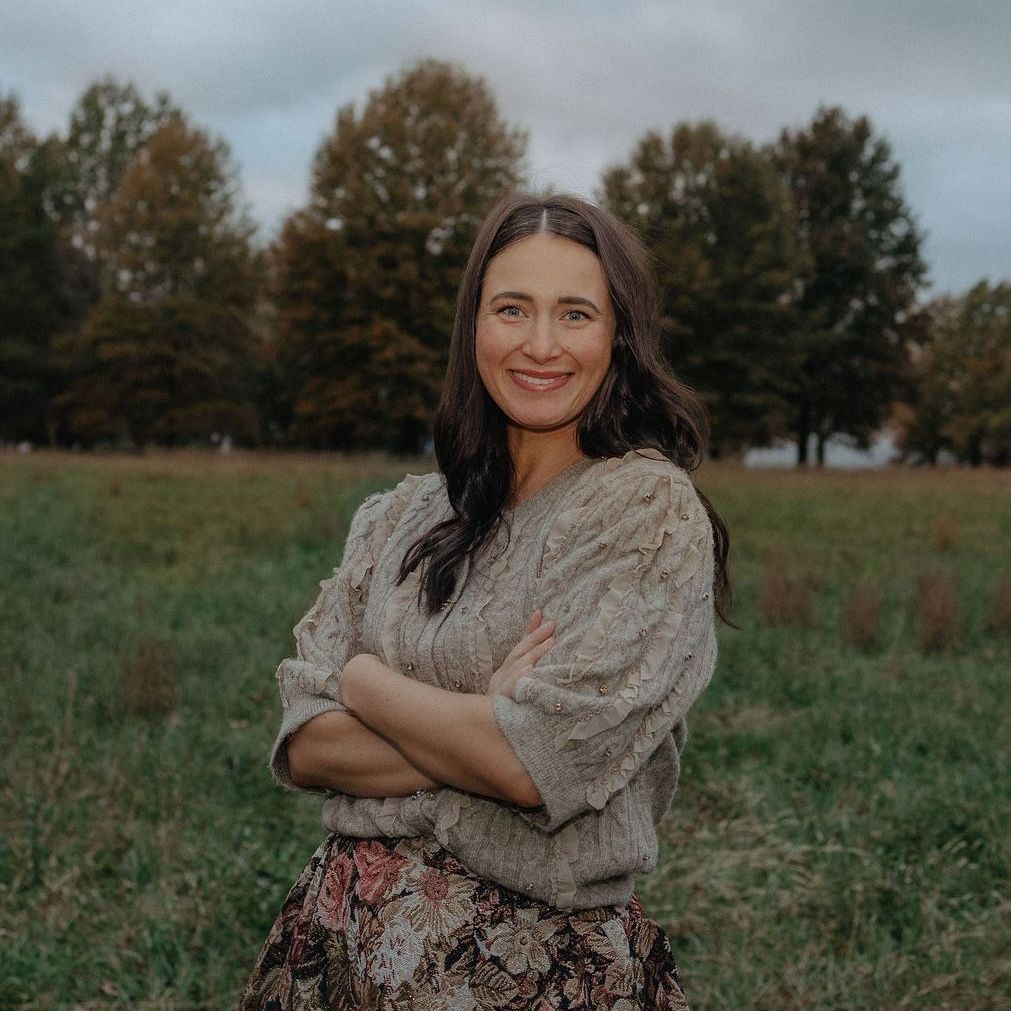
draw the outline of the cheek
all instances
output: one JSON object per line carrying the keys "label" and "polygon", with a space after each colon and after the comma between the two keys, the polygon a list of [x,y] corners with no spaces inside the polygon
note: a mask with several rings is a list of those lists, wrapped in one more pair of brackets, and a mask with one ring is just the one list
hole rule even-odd
{"label": "cheek", "polygon": [[478,326],[476,333],[475,346],[475,354],[479,367],[483,365],[489,368],[499,365],[512,349],[512,344],[499,333],[494,326]]}
{"label": "cheek", "polygon": [[486,329],[479,327],[477,331],[475,342],[475,356],[478,373],[486,385],[494,381],[497,362],[500,358],[496,344],[492,335]]}
{"label": "cheek", "polygon": [[486,333],[480,327],[477,329],[474,348],[475,352],[475,357],[479,367],[488,359],[490,355],[489,343]]}
{"label": "cheek", "polygon": [[583,357],[584,367],[592,374],[600,378],[605,375],[610,365],[612,354],[612,342],[609,338],[600,342],[593,349],[588,351]]}

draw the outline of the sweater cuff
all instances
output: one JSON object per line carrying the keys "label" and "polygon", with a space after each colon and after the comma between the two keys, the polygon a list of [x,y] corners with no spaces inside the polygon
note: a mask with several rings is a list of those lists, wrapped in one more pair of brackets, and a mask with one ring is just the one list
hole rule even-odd
{"label": "sweater cuff", "polygon": [[496,723],[534,783],[542,799],[542,804],[531,809],[512,804],[511,809],[520,817],[542,832],[552,832],[582,810],[578,803],[579,791],[573,791],[573,771],[555,749],[553,743],[557,730],[542,711],[528,704],[519,703],[507,695],[495,693],[492,698],[492,708]]}
{"label": "sweater cuff", "polygon": [[327,794],[325,787],[302,787],[292,783],[288,762],[287,748],[288,740],[297,730],[316,716],[328,711],[346,711],[343,706],[329,697],[313,695],[303,695],[293,701],[291,705],[283,710],[282,723],[270,755],[269,768],[273,779],[280,785],[289,790],[319,794]]}

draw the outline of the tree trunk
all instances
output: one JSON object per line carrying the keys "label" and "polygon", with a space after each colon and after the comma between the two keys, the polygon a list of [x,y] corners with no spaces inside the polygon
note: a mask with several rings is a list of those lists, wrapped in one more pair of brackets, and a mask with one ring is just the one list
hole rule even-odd
{"label": "tree trunk", "polygon": [[824,467],[825,459],[825,448],[827,439],[825,435],[819,432],[817,436],[816,451],[816,457],[817,465],[820,469]]}
{"label": "tree trunk", "polygon": [[809,432],[801,428],[796,434],[797,442],[797,458],[796,463],[797,467],[806,467],[808,464],[808,452]]}
{"label": "tree trunk", "polygon": [[797,459],[796,463],[797,467],[807,467],[809,462],[809,454],[808,447],[811,428],[811,413],[810,404],[805,400],[800,405],[794,417],[796,421]]}
{"label": "tree trunk", "polygon": [[983,461],[981,441],[977,434],[970,436],[968,448],[968,458],[972,467],[980,467]]}

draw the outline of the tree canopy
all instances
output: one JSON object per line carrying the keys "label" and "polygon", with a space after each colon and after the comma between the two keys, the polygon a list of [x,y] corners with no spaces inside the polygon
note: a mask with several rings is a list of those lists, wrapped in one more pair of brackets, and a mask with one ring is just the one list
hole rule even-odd
{"label": "tree canopy", "polygon": [[100,268],[100,296],[79,333],[71,335],[60,347],[71,364],[72,380],[58,402],[68,414],[75,434],[84,439],[127,436],[137,448],[152,440],[170,443],[223,431],[251,439],[259,436],[259,424],[250,402],[256,383],[259,351],[251,324],[257,278],[251,241],[254,228],[236,193],[236,181],[227,146],[174,114],[135,152],[110,196],[95,209],[94,247]]}
{"label": "tree canopy", "polygon": [[85,89],[71,111],[67,135],[64,142],[61,176],[51,189],[50,198],[53,212],[70,230],[74,246],[90,260],[100,255],[94,244],[94,236],[98,229],[97,212],[112,196],[128,166],[158,128],[174,116],[181,114],[165,92],[159,92],[150,103],[132,82],[120,82],[110,75],[105,75]]}
{"label": "tree canopy", "polygon": [[750,142],[726,135],[711,121],[676,126],[667,138],[652,130],[640,140],[627,163],[613,166],[604,173],[601,200],[608,208],[641,232],[654,257],[662,294],[662,341],[671,366],[681,379],[701,392],[711,411],[713,448],[717,453],[762,444],[786,431],[793,335],[792,304],[795,277],[802,267],[790,195],[772,166]]}
{"label": "tree canopy", "polygon": [[45,210],[45,196],[54,172],[53,140],[39,141],[23,121],[19,101],[14,95],[0,96],[0,307],[0,437],[11,440],[47,441],[51,434],[52,421],[47,404],[59,387],[59,376],[49,353],[52,334],[64,318],[65,306],[61,298],[61,267],[58,227]]}
{"label": "tree canopy", "polygon": [[933,301],[924,309],[927,321],[924,340],[917,346],[913,410],[904,427],[900,441],[905,455],[935,463],[943,450],[975,466],[986,463],[1003,467],[1011,463],[1011,282],[993,284],[983,279],[960,297],[943,296]]}
{"label": "tree canopy", "polygon": [[770,153],[791,190],[798,217],[798,232],[807,267],[798,275],[797,346],[800,366],[791,396],[791,427],[797,441],[799,462],[806,462],[809,436],[816,435],[820,463],[827,439],[838,432],[850,435],[864,448],[889,414],[894,401],[905,390],[909,372],[907,320],[915,305],[926,268],[920,254],[921,236],[899,188],[900,169],[886,140],[876,135],[867,117],[849,118],[840,107],[820,107],[809,126],[795,130],[784,129]]}
{"label": "tree canopy", "polygon": [[[0,100],[0,439],[62,444],[203,442],[217,433],[255,444],[418,453],[428,444],[446,367],[459,285],[479,224],[504,191],[525,185],[528,132],[505,121],[485,80],[454,63],[424,58],[386,79],[360,103],[341,106],[312,160],[308,201],[288,217],[267,249],[258,245],[227,144],[193,125],[165,92],[147,98],[133,83],[105,75],[81,92],[63,135],[36,137],[12,94]],[[706,120],[645,132],[626,160],[606,168],[594,198],[642,233],[656,267],[662,298],[659,339],[673,371],[709,405],[713,456],[792,437],[803,465],[813,437],[819,464],[830,436],[849,435],[861,447],[887,422],[901,421],[905,455],[935,461],[945,452],[972,463],[1008,464],[1008,285],[982,281],[962,296],[920,301],[924,273],[919,229],[901,194],[899,165],[866,116],[851,118],[838,106],[821,106],[808,123],[761,147]]]}
{"label": "tree canopy", "polygon": [[347,448],[379,445],[391,450],[417,452],[430,433],[446,364],[457,288],[480,221],[504,190],[520,182],[527,134],[504,123],[485,81],[450,63],[425,59],[372,91],[359,114],[351,104],[338,110],[335,127],[315,154],[309,204],[286,221],[273,252],[277,309],[277,363],[283,380],[280,405],[294,441],[319,447]]}

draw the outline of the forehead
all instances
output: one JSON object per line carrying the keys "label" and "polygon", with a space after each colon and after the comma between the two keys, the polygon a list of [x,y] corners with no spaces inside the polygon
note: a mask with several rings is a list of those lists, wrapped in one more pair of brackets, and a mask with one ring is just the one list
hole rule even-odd
{"label": "forehead", "polygon": [[484,290],[488,298],[504,287],[531,293],[560,294],[588,294],[592,291],[599,296],[607,292],[607,285],[601,262],[591,250],[576,242],[557,235],[542,233],[525,237],[510,244],[489,261],[485,275]]}

